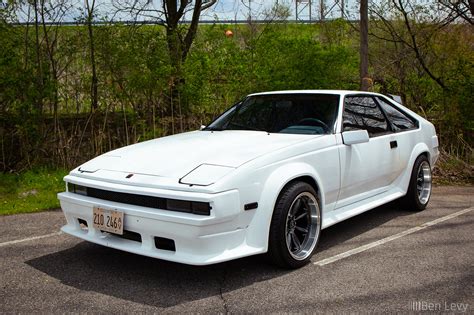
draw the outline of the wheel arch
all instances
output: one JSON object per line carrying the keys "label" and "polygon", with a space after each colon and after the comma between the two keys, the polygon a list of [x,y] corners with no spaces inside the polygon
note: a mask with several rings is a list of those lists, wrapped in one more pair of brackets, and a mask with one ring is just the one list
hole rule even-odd
{"label": "wheel arch", "polygon": [[401,181],[401,187],[405,193],[407,192],[410,180],[414,165],[416,160],[419,156],[424,155],[427,157],[428,161],[432,161],[430,159],[431,155],[430,151],[428,147],[425,143],[418,143],[413,149],[408,162],[406,171],[405,172]]}
{"label": "wheel arch", "polygon": [[431,156],[429,151],[427,150],[428,151],[421,152],[415,159],[422,155],[425,155],[428,160],[431,161]]}
{"label": "wheel arch", "polygon": [[320,178],[316,170],[309,164],[298,162],[300,163],[292,163],[283,165],[275,169],[267,178],[263,186],[256,215],[249,226],[247,236],[247,244],[254,246],[264,248],[266,253],[268,249],[268,239],[271,221],[276,202],[281,193],[287,186],[296,181],[302,181],[307,183],[312,186],[315,190],[320,203],[321,213],[323,213],[324,197],[324,188]]}
{"label": "wheel arch", "polygon": [[282,192],[286,189],[285,188],[292,184],[292,183],[300,181],[308,184],[314,189],[318,196],[317,196],[319,200],[321,200],[320,191],[319,185],[318,184],[314,177],[310,175],[301,175],[290,180],[282,187],[275,201],[274,205],[275,205]]}

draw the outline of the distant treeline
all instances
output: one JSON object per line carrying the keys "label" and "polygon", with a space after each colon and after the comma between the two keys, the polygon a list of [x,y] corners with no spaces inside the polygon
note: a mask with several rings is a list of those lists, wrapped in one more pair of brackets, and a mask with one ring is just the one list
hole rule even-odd
{"label": "distant treeline", "polygon": [[[93,26],[93,38],[87,26],[32,25],[22,26],[0,23],[0,171],[18,171],[39,165],[72,167],[94,156],[123,145],[197,128],[247,94],[260,91],[294,89],[359,89],[357,25],[341,20],[318,24],[255,24],[201,25],[191,49],[179,72],[172,66],[164,29],[158,25],[109,25]],[[423,25],[413,30],[418,41],[414,47],[403,23],[393,22],[392,26],[399,36],[406,36],[406,43],[386,31],[383,22],[372,22],[369,59],[374,91],[400,95],[407,106],[436,123],[444,151],[471,163],[473,141],[474,33],[470,25],[454,24],[444,27],[437,25]],[[232,30],[233,36],[225,36],[228,29]]]}

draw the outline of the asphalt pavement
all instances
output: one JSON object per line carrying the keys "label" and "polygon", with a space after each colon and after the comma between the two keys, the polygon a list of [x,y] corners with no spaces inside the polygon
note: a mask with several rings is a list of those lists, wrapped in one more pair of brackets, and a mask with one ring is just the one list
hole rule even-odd
{"label": "asphalt pavement", "polygon": [[0,313],[57,313],[72,312],[105,313],[244,313],[294,312],[317,313],[366,312],[401,312],[474,313],[474,187],[435,187],[429,206],[425,211],[417,213],[408,211],[395,202],[375,209],[324,230],[322,234],[318,250],[311,263],[301,269],[292,271],[279,269],[267,263],[265,256],[256,256],[210,266],[198,267],[168,262],[126,253],[86,242],[58,232],[65,221],[60,210],[33,214],[0,216]]}

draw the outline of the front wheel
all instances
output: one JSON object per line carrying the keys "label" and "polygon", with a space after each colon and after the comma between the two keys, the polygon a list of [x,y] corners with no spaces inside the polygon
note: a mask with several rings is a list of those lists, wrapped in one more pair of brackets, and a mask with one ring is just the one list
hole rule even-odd
{"label": "front wheel", "polygon": [[308,263],[315,250],[318,242],[321,229],[321,212],[318,198],[316,193],[312,186],[304,182],[294,182],[285,187],[278,198],[274,211],[271,223],[269,238],[269,254],[271,261],[281,267],[294,269],[302,266]]}
{"label": "front wheel", "polygon": [[406,196],[402,200],[403,204],[410,210],[415,211],[420,211],[425,209],[429,201],[431,195],[432,185],[432,179],[431,168],[428,160],[425,155],[420,155],[416,160],[413,168],[408,189]]}

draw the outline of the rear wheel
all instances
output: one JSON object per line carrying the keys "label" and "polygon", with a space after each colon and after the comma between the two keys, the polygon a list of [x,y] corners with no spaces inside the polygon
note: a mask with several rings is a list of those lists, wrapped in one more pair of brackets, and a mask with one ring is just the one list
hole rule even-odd
{"label": "rear wheel", "polygon": [[420,211],[425,209],[429,201],[431,195],[432,185],[432,179],[431,168],[428,160],[425,155],[420,155],[416,160],[413,168],[408,189],[406,196],[402,199],[403,203],[409,210],[416,211]]}
{"label": "rear wheel", "polygon": [[285,268],[298,268],[308,263],[315,250],[316,246],[318,242],[321,228],[321,214],[319,202],[317,195],[312,186],[304,182],[294,182],[285,187],[278,199],[274,211],[271,223],[269,238],[269,250],[268,254],[273,263]]}

